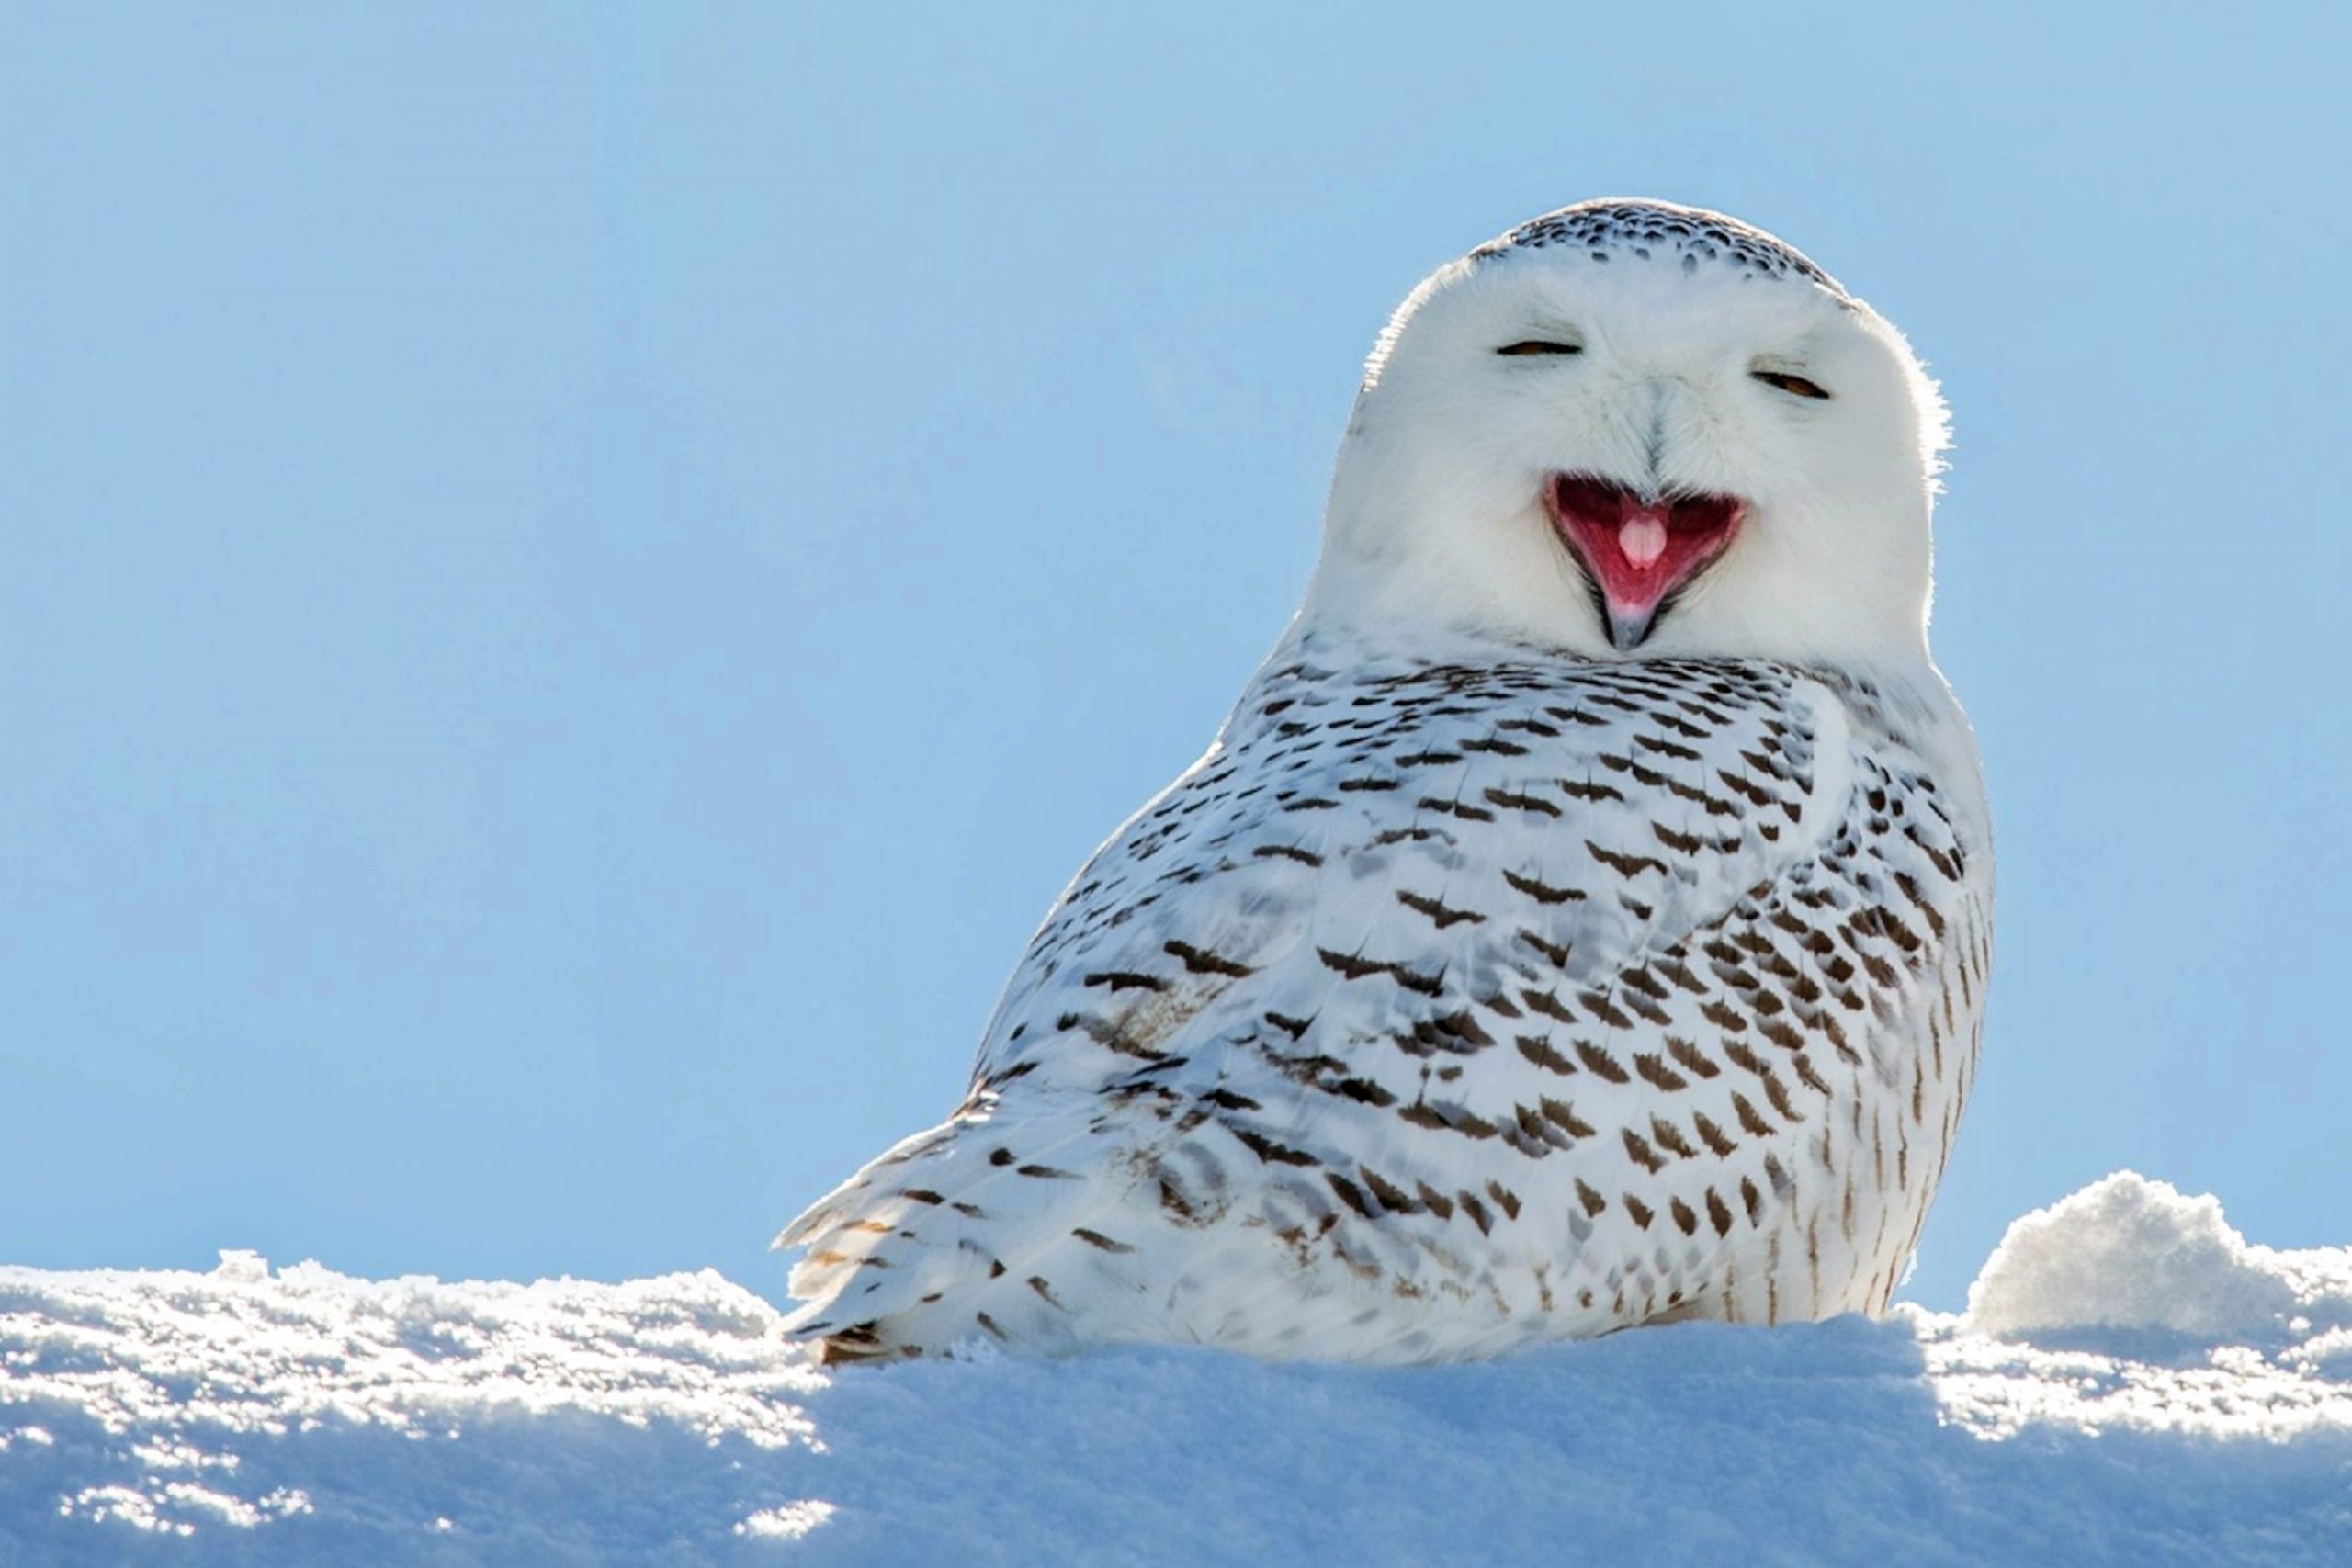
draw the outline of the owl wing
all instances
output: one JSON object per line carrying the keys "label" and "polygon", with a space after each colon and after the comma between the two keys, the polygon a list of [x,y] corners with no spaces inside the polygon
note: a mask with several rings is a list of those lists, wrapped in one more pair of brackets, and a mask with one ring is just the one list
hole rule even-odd
{"label": "owl wing", "polygon": [[1464,1005],[1530,984],[1605,987],[1639,955],[1675,945],[1815,852],[1844,812],[1849,782],[1845,708],[1825,686],[1769,666],[1697,664],[1464,667],[1412,663],[1335,682],[1311,665],[1279,667],[1261,677],[1217,745],[1090,859],[1033,940],[986,1034],[975,1079],[979,1089],[1034,1074],[1057,1087],[1099,1087],[1173,1055],[1224,1066],[1250,1041],[1278,1054],[1305,1041],[1370,1067],[1378,1044],[1420,1061]]}

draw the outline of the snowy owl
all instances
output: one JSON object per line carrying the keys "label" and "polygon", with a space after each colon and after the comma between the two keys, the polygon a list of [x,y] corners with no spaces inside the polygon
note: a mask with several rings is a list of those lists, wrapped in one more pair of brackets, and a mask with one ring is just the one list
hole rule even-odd
{"label": "snowy owl", "polygon": [[1905,1267],[1952,1144],[1977,1054],[1990,949],[1990,829],[1971,730],[1927,648],[1931,506],[1946,423],[1937,391],[1894,328],[1795,249],[1729,217],[1657,201],[1605,199],[1540,217],[1436,271],[1405,299],[1373,348],[1338,457],[1318,561],[1299,612],[1202,759],[1122,827],[1078,874],[1029,945],[983,1038],[969,1093],[947,1120],[886,1152],[783,1231],[798,1247],[791,1326],[833,1360],[938,1353],[974,1341],[1046,1354],[1118,1342],[1197,1343],[1270,1357],[1435,1362],[1690,1316],[1769,1323],[1883,1310]]}

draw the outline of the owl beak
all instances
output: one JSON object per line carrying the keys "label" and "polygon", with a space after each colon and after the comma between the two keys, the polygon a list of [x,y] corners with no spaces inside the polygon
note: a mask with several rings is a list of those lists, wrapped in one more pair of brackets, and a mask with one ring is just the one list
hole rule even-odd
{"label": "owl beak", "polygon": [[1556,531],[1586,575],[1613,649],[1628,653],[1645,643],[1686,587],[1725,551],[1745,516],[1746,503],[1738,498],[1713,493],[1660,495],[1642,493],[1622,484],[1589,475],[1559,475],[1546,486],[1547,507]]}
{"label": "owl beak", "polygon": [[1635,610],[1609,603],[1604,591],[1596,590],[1596,598],[1613,649],[1621,652],[1630,652],[1645,642],[1667,605],[1666,599],[1646,610]]}

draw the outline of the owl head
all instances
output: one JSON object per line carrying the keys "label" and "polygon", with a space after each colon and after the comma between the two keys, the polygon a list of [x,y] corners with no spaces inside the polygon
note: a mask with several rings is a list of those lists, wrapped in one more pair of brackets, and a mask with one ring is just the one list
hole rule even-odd
{"label": "owl head", "polygon": [[1832,662],[1924,657],[1930,570],[1930,513],[1946,418],[1935,388],[1895,329],[1794,249],[1731,218],[1661,201],[1586,202],[1533,220],[1434,272],[1397,309],[1374,348],[1340,453],[1305,624],[1340,622],[1367,630],[1456,628],[1602,658],[1730,655]]}

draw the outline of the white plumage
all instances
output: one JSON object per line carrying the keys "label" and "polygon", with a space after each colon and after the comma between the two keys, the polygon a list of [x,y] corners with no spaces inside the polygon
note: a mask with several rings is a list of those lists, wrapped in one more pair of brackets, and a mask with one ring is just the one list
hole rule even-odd
{"label": "white plumage", "polygon": [[1925,648],[1928,516],[1941,405],[1895,333],[1794,251],[1725,218],[1659,203],[1600,202],[1554,213],[1442,270],[1410,297],[1376,347],[1336,472],[1322,561],[1298,616],[1207,753],[1080,870],[1016,969],[956,1115],[880,1157],[790,1225],[797,1328],[838,1359],[937,1352],[977,1338],[1048,1351],[1117,1341],[1204,1342],[1264,1355],[1443,1360],[1687,1314],[1766,1321],[1883,1309],[1905,1264],[1951,1147],[1974,1062],[1989,953],[1990,845],[1972,740]]}

